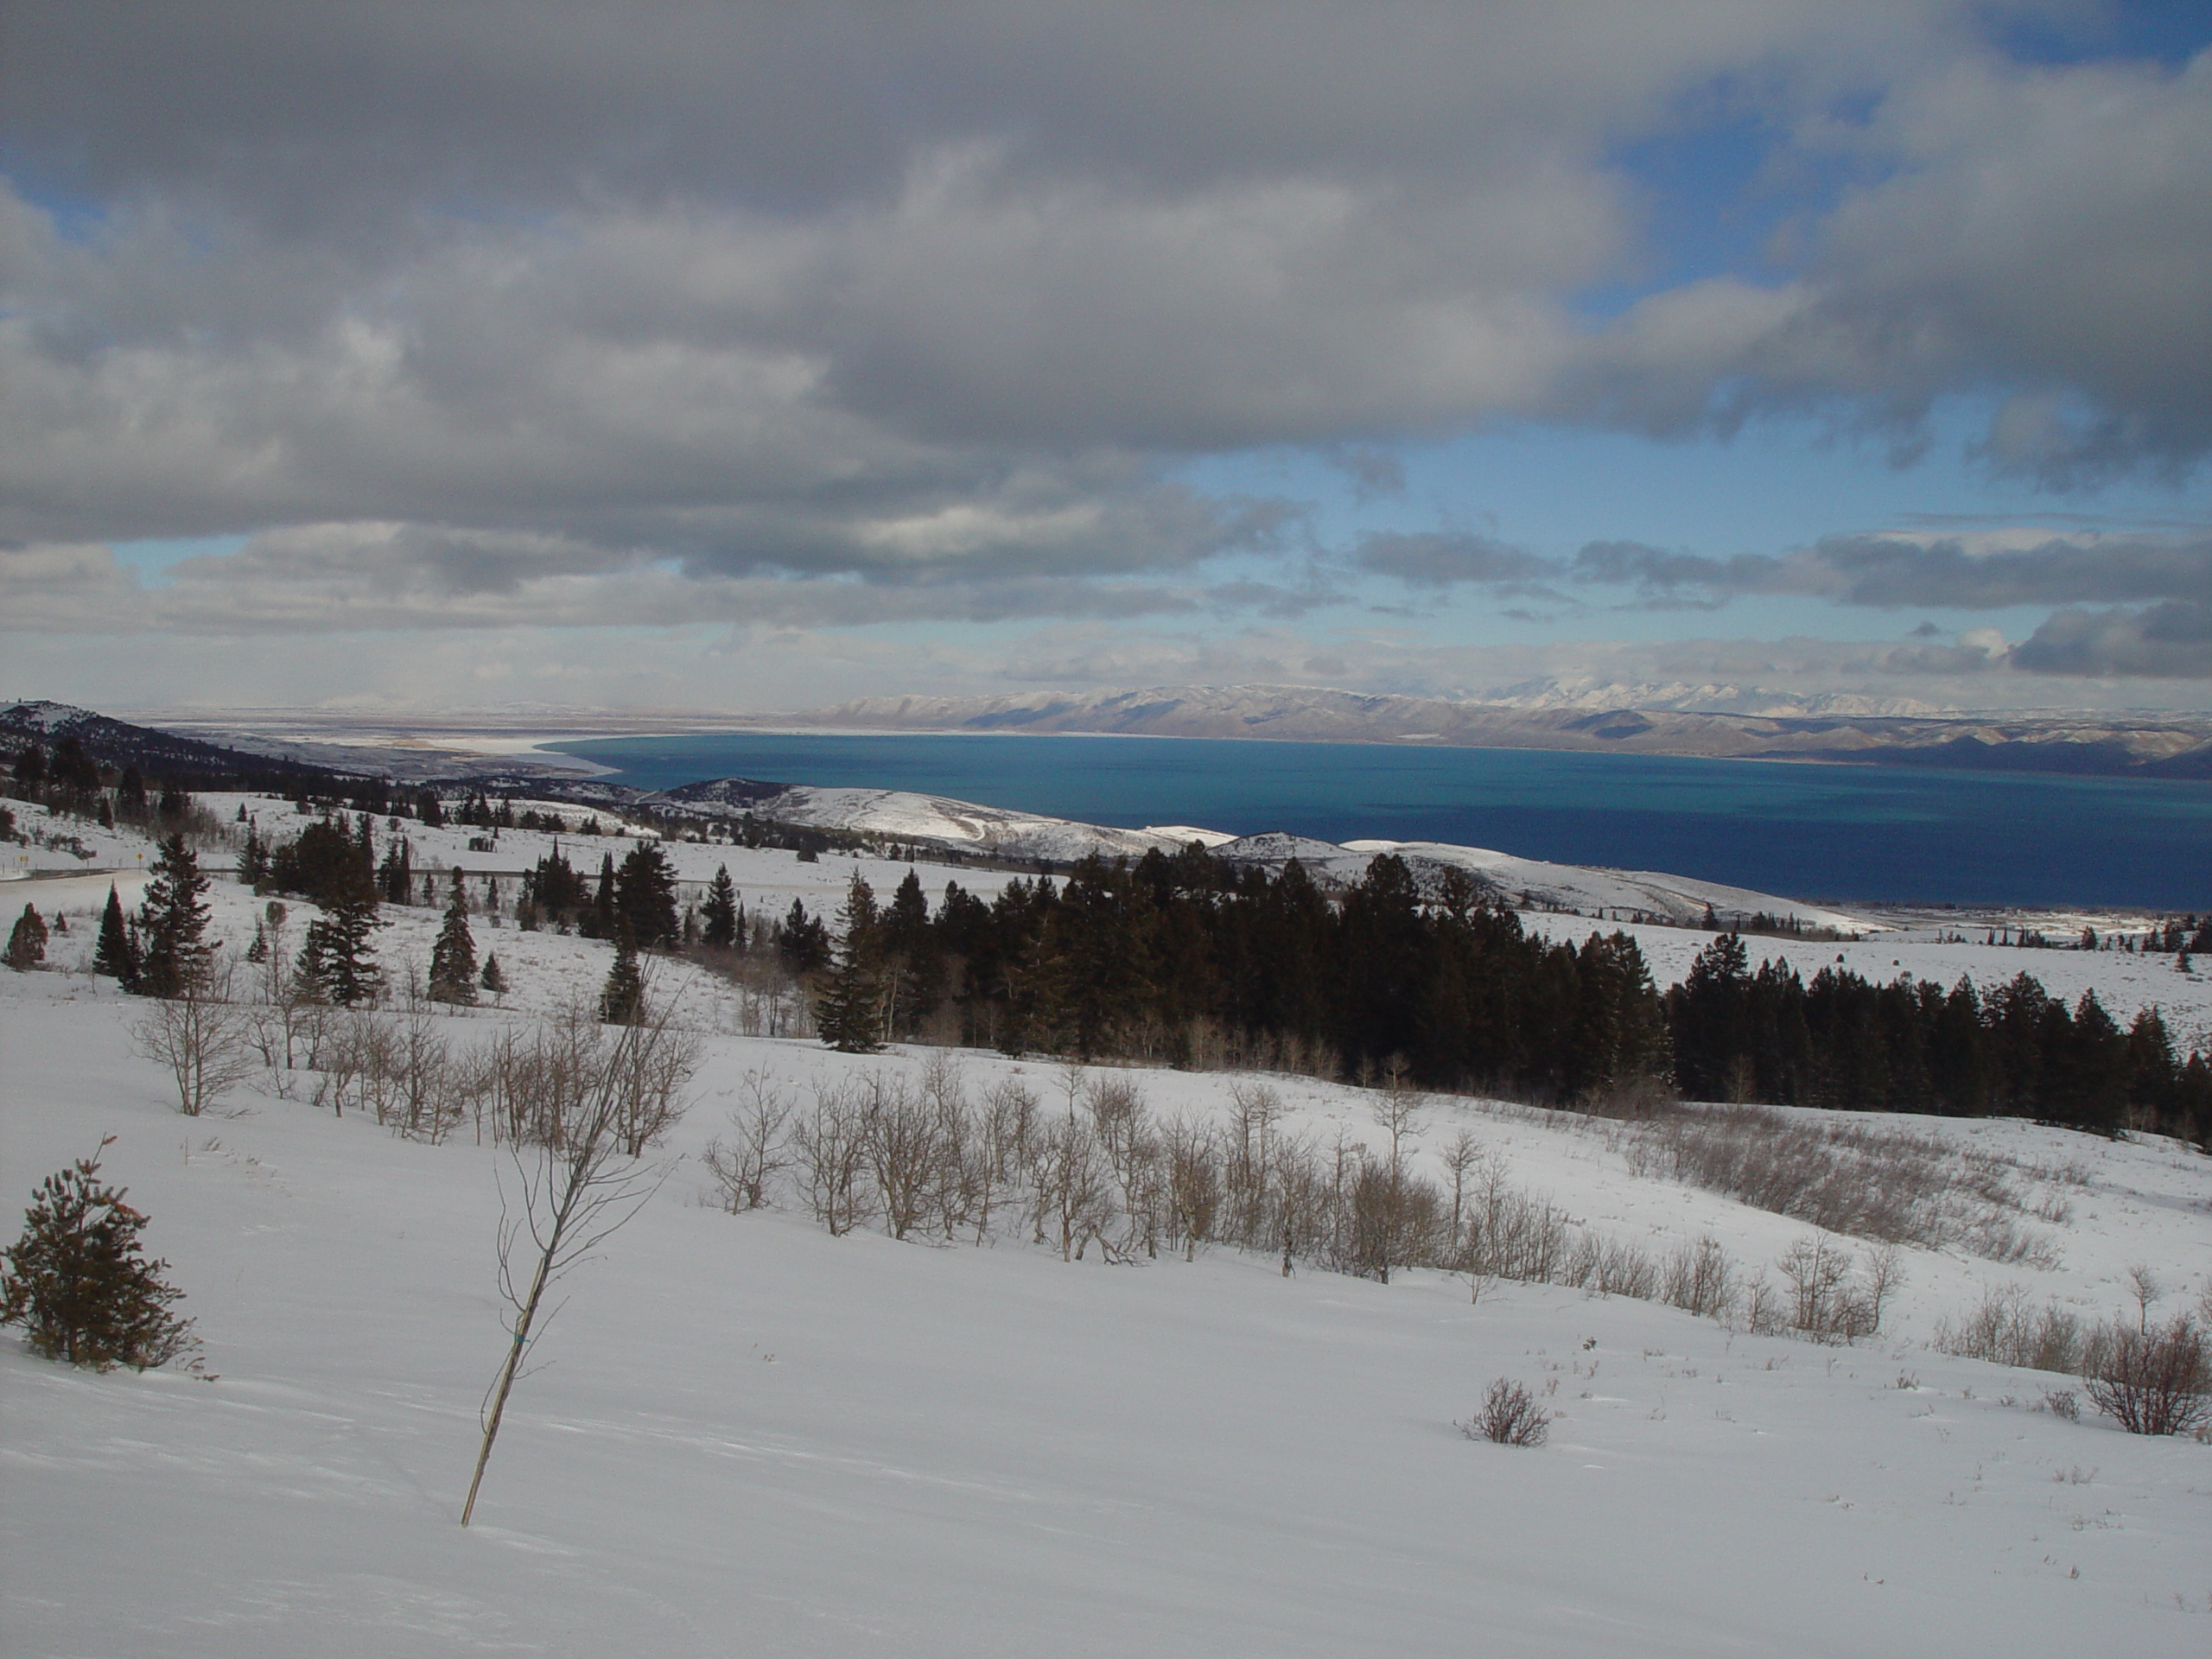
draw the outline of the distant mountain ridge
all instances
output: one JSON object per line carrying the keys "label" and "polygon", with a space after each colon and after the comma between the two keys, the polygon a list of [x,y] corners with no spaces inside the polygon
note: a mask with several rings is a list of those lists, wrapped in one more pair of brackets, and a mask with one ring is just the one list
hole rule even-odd
{"label": "distant mountain ridge", "polygon": [[0,706],[0,749],[16,753],[33,743],[48,748],[64,738],[73,737],[95,760],[111,767],[136,767],[149,781],[197,787],[248,779],[278,786],[287,781],[322,782],[356,775],[326,767],[212,743],[153,728],[138,725],[73,706],[44,699]]}
{"label": "distant mountain ridge", "polygon": [[[1796,700],[1726,686],[1575,687],[1545,681],[1492,700],[1471,701],[1265,685],[1192,686],[977,697],[887,696],[857,699],[800,719],[807,727],[945,732],[1118,734],[1543,749],[2191,779],[2212,779],[2212,715],[1990,715],[1904,712],[1910,706],[1845,696]],[[1621,693],[1644,693],[1649,701],[1618,701]]]}

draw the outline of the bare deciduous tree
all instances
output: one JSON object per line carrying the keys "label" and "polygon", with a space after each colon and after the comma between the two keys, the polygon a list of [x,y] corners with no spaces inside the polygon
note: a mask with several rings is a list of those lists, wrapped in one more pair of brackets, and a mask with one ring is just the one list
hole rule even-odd
{"label": "bare deciduous tree", "polygon": [[200,981],[186,983],[174,998],[152,1001],[131,1030],[136,1052],[163,1067],[174,1080],[181,1114],[198,1117],[226,1090],[251,1077],[257,1068],[250,1027],[243,1012],[218,996],[216,988]]}
{"label": "bare deciduous tree", "polygon": [[785,1129],[792,1112],[792,1102],[767,1071],[750,1069],[741,1080],[741,1103],[728,1116],[733,1137],[727,1142],[718,1138],[707,1149],[704,1160],[716,1179],[723,1207],[734,1213],[766,1205],[770,1185],[793,1161],[786,1144]]}
{"label": "bare deciduous tree", "polygon": [[528,1354],[543,1333],[547,1290],[639,1211],[667,1173],[644,1163],[627,1150],[621,1118],[626,1105],[625,1079],[639,1059],[624,1050],[651,1047],[664,1036],[664,1027],[630,1026],[617,1039],[617,1064],[601,1068],[595,1087],[573,1103],[533,1148],[515,1147],[514,1164],[518,1189],[513,1208],[503,1202],[498,1247],[499,1289],[510,1309],[508,1351],[486,1399],[481,1444],[460,1523],[468,1525],[510,1394]]}

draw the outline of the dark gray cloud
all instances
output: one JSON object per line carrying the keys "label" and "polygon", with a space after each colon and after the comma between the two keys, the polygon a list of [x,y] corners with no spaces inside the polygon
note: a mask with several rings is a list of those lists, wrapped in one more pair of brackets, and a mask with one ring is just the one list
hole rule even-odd
{"label": "dark gray cloud", "polygon": [[2107,537],[2084,539],[2054,537],[2027,547],[1972,550],[1956,537],[1922,543],[1898,538],[1866,537],[1824,538],[1804,563],[1833,577],[1837,596],[1854,604],[1890,607],[1926,606],[1986,610],[2018,605],[2212,597],[2212,536],[2182,540]]}
{"label": "dark gray cloud", "polygon": [[1815,595],[1855,606],[1889,608],[1929,607],[1984,610],[2024,605],[2212,599],[2212,537],[2049,537],[2024,545],[1993,544],[1986,538],[1878,536],[1827,537],[1809,549],[1785,556],[1747,555],[1720,558],[1621,542],[1593,543],[1583,548],[1564,570],[1577,582],[1635,587],[1653,604],[1688,598],[1711,601],[1744,594]]}
{"label": "dark gray cloud", "polygon": [[2012,652],[2012,665],[2027,672],[2047,675],[2103,677],[2212,679],[2212,605],[2192,601],[2169,601],[2139,610],[2117,609],[2098,612],[2070,608],[2056,613]]}
{"label": "dark gray cloud", "polygon": [[1395,577],[1410,586],[1441,588],[1459,584],[1511,585],[1547,579],[1558,574],[1555,567],[1525,550],[1492,537],[1459,531],[1376,533],[1363,538],[1354,555],[1356,563],[1365,570]]}

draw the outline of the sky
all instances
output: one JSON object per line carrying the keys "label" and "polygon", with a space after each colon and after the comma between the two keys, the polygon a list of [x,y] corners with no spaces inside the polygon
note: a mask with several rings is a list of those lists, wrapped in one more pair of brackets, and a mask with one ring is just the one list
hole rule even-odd
{"label": "sky", "polygon": [[856,696],[1262,682],[1473,697],[1527,686],[1713,687],[1948,708],[2212,709],[2212,4],[1942,0],[1115,4],[323,3],[0,0],[0,693],[119,708],[806,709]]}

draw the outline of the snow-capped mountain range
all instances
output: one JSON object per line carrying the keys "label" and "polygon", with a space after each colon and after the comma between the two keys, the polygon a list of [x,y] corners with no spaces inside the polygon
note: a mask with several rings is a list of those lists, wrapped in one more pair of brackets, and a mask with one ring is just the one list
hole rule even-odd
{"label": "snow-capped mountain range", "polygon": [[1747,759],[1837,760],[1992,769],[2196,778],[2212,776],[2212,717],[2062,713],[1962,714],[1901,701],[1841,695],[1801,697],[1725,684],[1618,685],[1545,680],[1466,700],[1264,685],[1183,686],[1076,693],[1036,692],[988,697],[871,696],[798,719],[805,728],[903,731],[1103,734],[1618,752]]}

